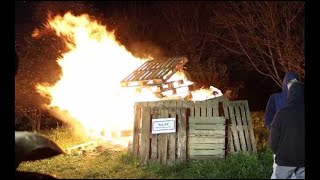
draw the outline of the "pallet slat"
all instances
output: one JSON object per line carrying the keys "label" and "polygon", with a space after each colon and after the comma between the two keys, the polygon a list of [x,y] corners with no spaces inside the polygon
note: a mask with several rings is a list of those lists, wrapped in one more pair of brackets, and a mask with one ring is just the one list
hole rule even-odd
{"label": "pallet slat", "polygon": [[222,149],[217,149],[215,150],[189,150],[188,152],[190,156],[203,155],[213,155],[211,156],[216,155],[222,155],[226,152]]}
{"label": "pallet slat", "polygon": [[200,123],[198,124],[205,123],[221,124],[225,124],[226,120],[224,117],[189,117],[189,124],[196,123]]}
{"label": "pallet slat", "polygon": [[186,114],[187,116],[187,112],[186,108],[177,108],[178,112],[179,123],[178,130],[178,156],[180,160],[181,163],[186,163],[187,157],[187,151],[186,153],[187,147],[186,148],[187,143],[187,136],[186,132],[187,126],[187,119]]}
{"label": "pallet slat", "polygon": [[235,114],[235,118],[237,123],[237,127],[239,135],[239,136],[241,143],[240,143],[242,151],[247,151],[247,145],[245,139],[243,127],[243,124],[241,120],[240,113],[240,107],[238,106],[234,106]]}
{"label": "pallet slat", "polygon": [[221,130],[225,129],[225,125],[223,124],[189,124],[189,130]]}
{"label": "pallet slat", "polygon": [[245,103],[245,110],[246,118],[248,123],[249,129],[250,138],[253,152],[256,153],[257,151],[256,146],[255,135],[254,137],[253,127],[252,125],[250,113],[248,103],[247,101],[243,102]]}
{"label": "pallet slat", "polygon": [[225,155],[223,154],[219,155],[209,156],[201,156],[197,155],[189,156],[190,159],[195,160],[220,160],[225,158]]}
{"label": "pallet slat", "polygon": [[190,136],[188,139],[188,142],[194,144],[212,143],[225,143],[225,139],[222,135],[221,138],[213,138],[215,139],[208,137],[199,137],[195,136],[197,137]]}
{"label": "pallet slat", "polygon": [[143,107],[142,110],[143,115],[142,116],[142,123],[141,130],[142,128],[141,137],[141,156],[142,154],[141,160],[144,164],[145,163],[149,160],[150,150],[150,117],[151,111],[150,107]]}
{"label": "pallet slat", "polygon": [[225,144],[224,143],[208,144],[196,144],[188,143],[187,147],[188,147],[189,150],[193,149],[194,150],[209,149],[223,149],[225,148]]}
{"label": "pallet slat", "polygon": [[196,129],[198,130],[193,129],[189,129],[188,134],[188,136],[199,135],[213,136],[218,135],[224,136],[225,134],[225,130],[202,130]]}

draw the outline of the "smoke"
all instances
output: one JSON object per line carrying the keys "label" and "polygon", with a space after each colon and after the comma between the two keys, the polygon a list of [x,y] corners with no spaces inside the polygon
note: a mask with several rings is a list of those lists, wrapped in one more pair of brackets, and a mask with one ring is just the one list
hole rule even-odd
{"label": "smoke", "polygon": [[133,42],[128,44],[126,48],[129,51],[136,57],[143,58],[158,58],[164,56],[164,50],[159,46],[149,41],[140,41],[136,42]]}

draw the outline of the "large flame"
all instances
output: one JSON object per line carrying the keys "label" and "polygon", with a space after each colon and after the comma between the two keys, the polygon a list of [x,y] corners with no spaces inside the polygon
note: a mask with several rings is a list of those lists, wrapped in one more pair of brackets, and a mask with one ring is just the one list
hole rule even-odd
{"label": "large flame", "polygon": [[[95,21],[90,19],[88,15],[75,16],[67,12],[64,16],[57,16],[50,18],[46,27],[54,29],[57,35],[65,38],[69,51],[64,54],[57,61],[62,70],[61,78],[53,85],[43,84],[39,84],[35,87],[41,95],[48,96],[51,100],[47,108],[64,120],[71,123],[75,120],[80,123],[86,130],[85,136],[91,136],[103,134],[111,139],[112,132],[120,133],[120,131],[133,129],[133,108],[136,101],[159,100],[152,92],[152,90],[142,89],[139,93],[133,88],[124,88],[120,86],[120,81],[130,73],[140,66],[146,61],[135,57],[129,52],[120,43],[116,41],[114,33],[106,30],[106,27]],[[186,80],[186,78],[180,74],[171,78],[170,81],[183,79],[190,84],[191,82]],[[35,31],[34,36],[39,35],[39,31]]]}
{"label": "large flame", "polygon": [[135,98],[133,89],[121,89],[119,83],[127,74],[140,66],[144,61],[135,57],[116,41],[115,36],[113,32],[108,32],[105,27],[95,21],[90,20],[89,15],[73,16],[70,12],[62,16],[57,16],[53,19],[49,19],[49,26],[55,30],[58,36],[68,37],[66,42],[70,50],[66,53],[57,61],[63,71],[60,80],[52,86],[41,84],[37,85],[37,90],[42,94],[51,96],[50,108],[57,107],[62,111],[66,111],[86,128],[88,133],[93,131],[97,133],[104,131],[110,133],[114,131],[118,132],[122,130],[131,129],[133,124],[132,115]]}

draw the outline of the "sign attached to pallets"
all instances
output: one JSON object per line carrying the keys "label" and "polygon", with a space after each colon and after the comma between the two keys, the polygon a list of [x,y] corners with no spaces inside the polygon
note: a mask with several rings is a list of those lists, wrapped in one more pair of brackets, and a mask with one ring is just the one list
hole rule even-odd
{"label": "sign attached to pallets", "polygon": [[176,132],[176,118],[160,118],[158,119],[152,119],[152,134],[168,133],[172,133]]}

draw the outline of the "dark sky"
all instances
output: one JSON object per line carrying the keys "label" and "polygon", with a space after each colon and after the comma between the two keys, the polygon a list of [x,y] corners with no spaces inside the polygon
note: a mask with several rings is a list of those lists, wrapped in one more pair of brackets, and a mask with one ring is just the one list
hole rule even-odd
{"label": "dark sky", "polygon": [[[16,16],[15,18],[16,36],[16,40],[22,36],[30,35],[34,28],[39,27],[44,23],[47,17],[46,14],[48,9],[57,12],[62,12],[69,7],[75,9],[79,10],[79,14],[82,11],[89,13],[93,13],[95,17],[103,19],[110,17],[105,17],[115,13],[125,6],[130,5],[130,7],[134,6],[138,8],[141,6],[154,6],[156,2],[148,3],[138,3],[130,2],[126,3],[114,2],[99,2],[93,1],[80,3],[76,3],[72,4],[71,1],[67,3],[65,8],[55,4],[58,2],[52,2],[52,7],[49,2],[39,7],[39,2],[32,2],[16,1],[15,11]],[[240,91],[238,99],[245,99],[249,101],[249,105],[251,110],[264,110],[264,108],[270,93],[275,92],[277,88],[273,82],[260,75],[256,72],[252,71],[244,71],[230,64],[230,78],[234,81],[244,81],[244,87]],[[17,46],[24,46],[18,43]],[[152,26],[150,26],[150,31],[152,31]],[[265,79],[262,82],[261,79]],[[44,8],[46,5],[47,9]]]}

